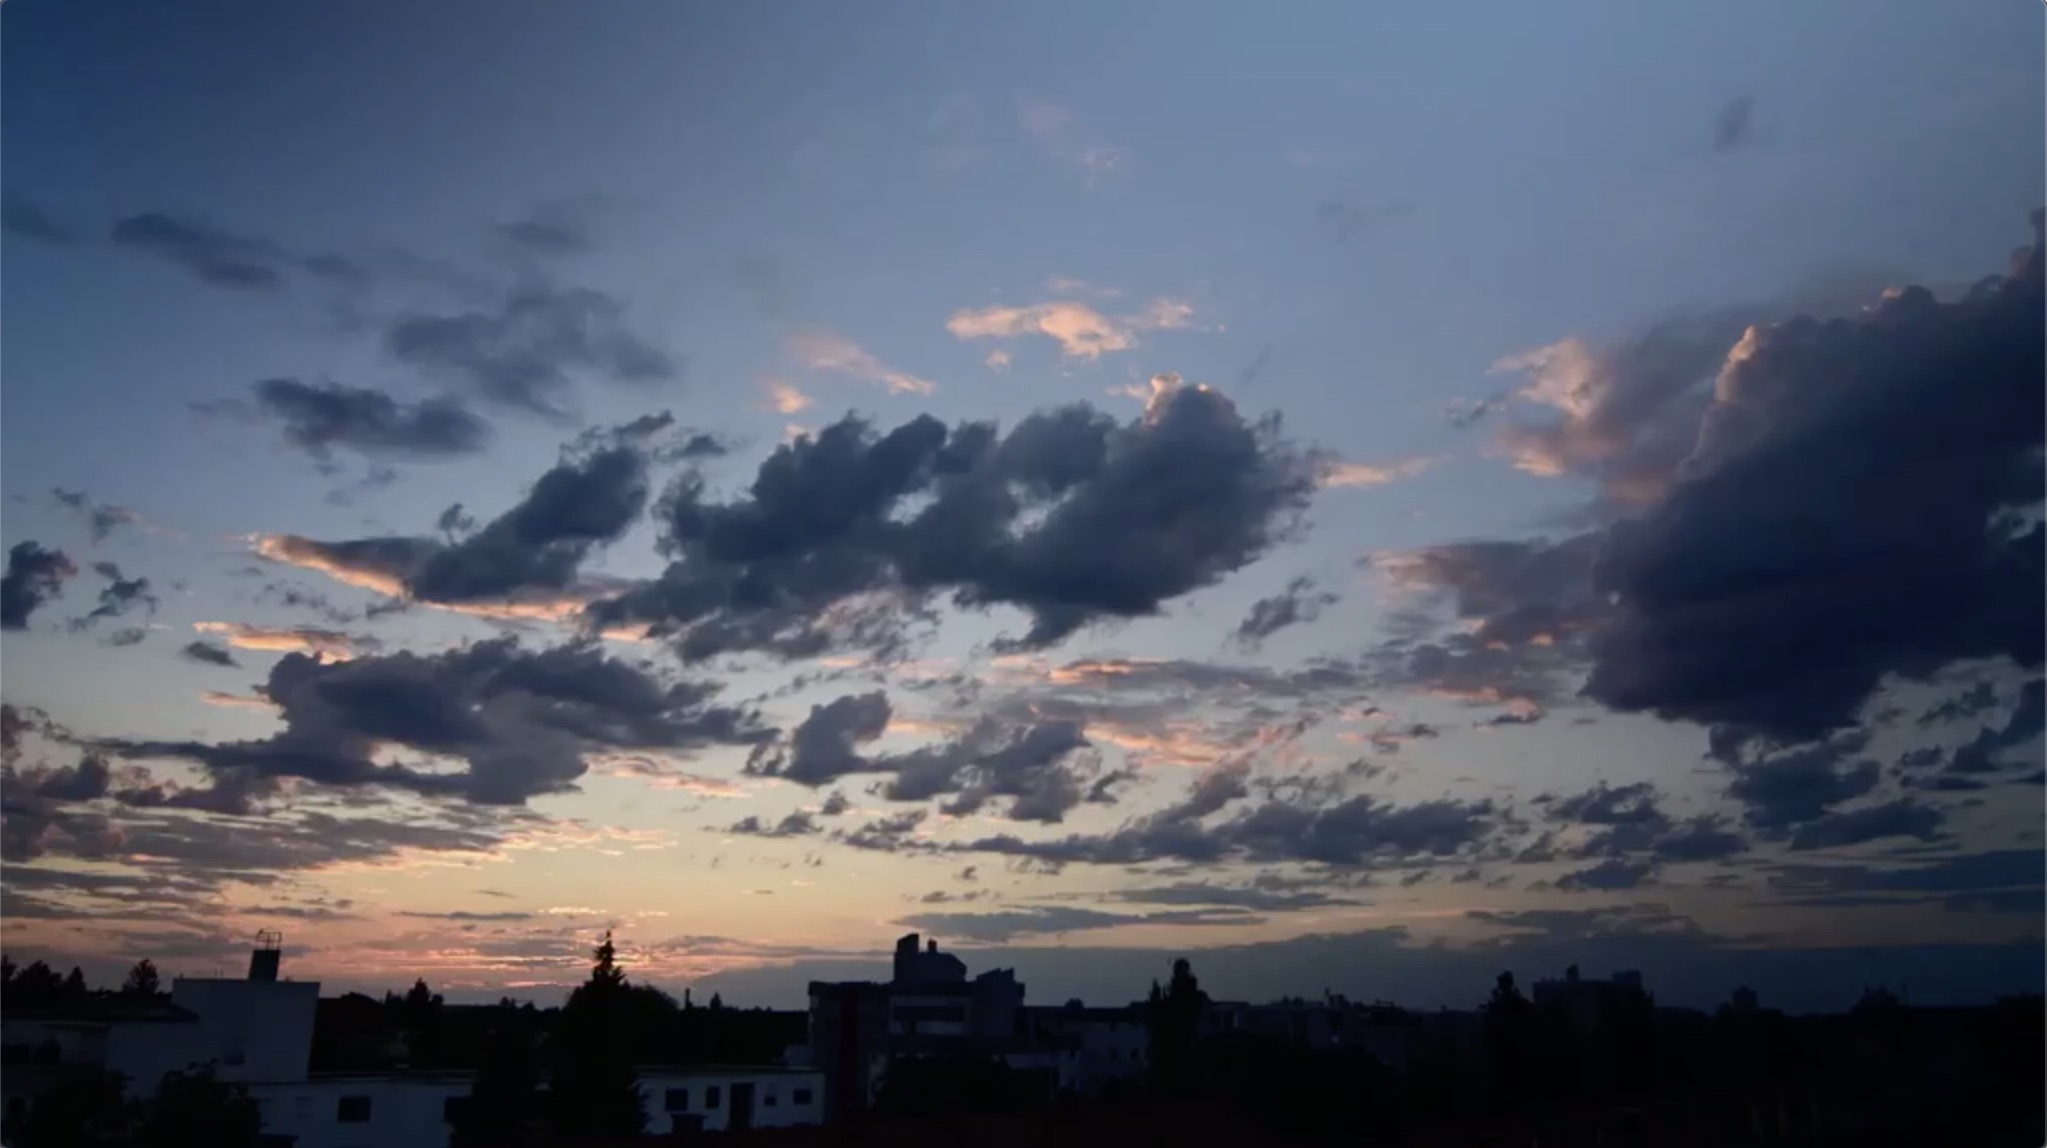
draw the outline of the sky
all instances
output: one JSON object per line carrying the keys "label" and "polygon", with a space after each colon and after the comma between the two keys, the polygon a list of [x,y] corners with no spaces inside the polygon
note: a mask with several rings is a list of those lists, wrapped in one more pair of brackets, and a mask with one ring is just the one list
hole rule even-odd
{"label": "sky", "polygon": [[633,976],[742,1003],[794,1005],[807,978],[870,975],[909,930],[1019,974],[1036,1002],[1130,1000],[1177,955],[1227,999],[1320,993],[1470,1007],[1496,974],[1639,968],[1663,1000],[1709,1006],[1745,982],[1785,1008],[1838,1008],[1879,980],[1932,1004],[2042,987],[2042,293],[2042,13],[2026,5],[1815,0],[1797,5],[1054,2],[1035,4],[61,3],[13,0],[3,15],[0,685],[6,704],[0,935],[9,953],[114,973],[141,956],[176,974],[238,970],[256,929],[283,932],[289,973],[343,990],[427,980],[454,998],[554,997],[609,927]]}

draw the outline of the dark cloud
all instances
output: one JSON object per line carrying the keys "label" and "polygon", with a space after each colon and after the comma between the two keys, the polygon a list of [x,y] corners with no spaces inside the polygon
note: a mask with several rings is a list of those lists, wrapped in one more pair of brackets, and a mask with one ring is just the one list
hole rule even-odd
{"label": "dark cloud", "polygon": [[1680,821],[1672,830],[1659,837],[1650,847],[1657,859],[1672,863],[1695,862],[1725,859],[1745,851],[1749,847],[1746,838],[1728,829],[1719,818],[1705,815]]}
{"label": "dark cloud", "polygon": [[[130,757],[178,757],[198,761],[217,771],[245,767],[267,776],[294,776],[333,786],[375,785],[485,804],[520,804],[532,796],[569,790],[586,770],[585,754],[606,750],[690,751],[714,744],[750,745],[768,736],[750,711],[711,704],[714,687],[698,683],[665,684],[646,671],[611,657],[593,644],[527,650],[508,637],[431,655],[402,652],[328,663],[290,653],[273,665],[264,692],[278,707],[286,729],[270,738],[224,743],[119,741],[107,748]],[[462,760],[459,773],[427,769],[421,764],[379,764],[373,755],[386,743],[432,757]]]}
{"label": "dark cloud", "polygon": [[185,659],[203,664],[232,668],[240,665],[227,647],[211,642],[194,640],[183,647],[180,652]]}
{"label": "dark cloud", "polygon": [[758,816],[750,815],[728,827],[725,832],[736,834],[766,837],[796,837],[813,835],[819,832],[811,813],[800,810],[789,814],[773,824],[764,823]]}
{"label": "dark cloud", "polygon": [[446,508],[436,520],[436,529],[453,541],[456,537],[474,532],[478,525],[478,521],[474,516],[467,513],[461,503],[455,503]]}
{"label": "dark cloud", "polygon": [[1514,418],[1496,429],[1494,445],[1517,469],[1543,476],[1575,475],[1591,479],[1599,486],[1594,517],[1609,518],[1616,512],[1632,513],[1663,498],[1697,444],[1701,419],[1714,402],[1714,380],[1748,327],[1803,315],[1854,315],[1895,280],[1866,269],[1847,269],[1807,281],[1780,299],[1669,315],[1631,338],[1598,347],[1573,338],[1502,362],[1495,369],[1527,372],[1529,382],[1505,397],[1555,412],[1549,420]]}
{"label": "dark cloud", "polygon": [[1191,813],[1209,802],[1194,803],[1135,820],[1110,833],[1028,841],[1006,835],[979,839],[958,848],[1060,863],[1129,864],[1169,860],[1204,864],[1237,859],[1259,862],[1299,861],[1334,866],[1390,865],[1421,858],[1450,858],[1476,851],[1500,826],[1500,815],[1491,802],[1444,799],[1398,807],[1366,795],[1325,806],[1275,801],[1243,810],[1213,825],[1204,825]]}
{"label": "dark cloud", "polygon": [[1051,721],[1011,727],[990,716],[951,741],[900,754],[864,756],[858,748],[883,736],[893,713],[885,693],[876,691],[816,705],[783,745],[760,747],[749,762],[748,771],[818,787],[859,772],[893,775],[878,792],[889,801],[920,801],[951,794],[943,810],[954,816],[978,812],[994,799],[1007,799],[1005,814],[1011,820],[1057,822],[1084,799],[1082,784],[1088,763],[1075,762],[1074,755],[1090,746],[1078,723]]}
{"label": "dark cloud", "polygon": [[1585,824],[1606,826],[1645,823],[1660,823],[1666,819],[1657,807],[1655,788],[1651,783],[1641,782],[1615,787],[1602,783],[1586,791],[1550,802],[1551,812],[1556,817]]}
{"label": "dark cloud", "polygon": [[400,910],[393,915],[401,917],[458,922],[491,923],[504,923],[534,920],[534,914],[520,911],[480,912],[460,910],[441,912],[409,911]]}
{"label": "dark cloud", "polygon": [[1875,761],[1864,760],[1849,766],[1843,760],[1861,749],[1866,740],[1858,737],[1798,749],[1740,767],[1727,793],[1744,805],[1747,824],[1760,831],[1779,831],[1822,818],[1838,805],[1866,795],[1878,785],[1882,771]]}
{"label": "dark cloud", "polygon": [[362,613],[335,606],[325,594],[283,582],[268,582],[257,593],[257,601],[273,603],[285,609],[309,611],[332,623],[345,625],[362,619]]}
{"label": "dark cloud", "polygon": [[850,774],[885,771],[889,766],[862,758],[858,747],[878,739],[885,733],[893,712],[885,692],[875,691],[864,694],[843,696],[823,705],[813,705],[807,718],[796,727],[784,745],[758,748],[748,770],[814,787],[830,784]]}
{"label": "dark cloud", "polygon": [[1300,887],[1291,883],[1278,882],[1267,885],[1230,886],[1204,883],[1183,882],[1170,885],[1118,889],[1101,895],[1102,899],[1137,904],[1231,908],[1263,913],[1360,904],[1356,898],[1337,895],[1324,889]]}
{"label": "dark cloud", "polygon": [[639,451],[623,446],[597,452],[578,462],[565,462],[541,476],[521,502],[461,541],[433,552],[406,581],[413,596],[430,601],[469,601],[502,597],[533,588],[564,589],[575,583],[582,563],[594,549],[618,540],[639,518],[649,497],[646,458]]}
{"label": "dark cloud", "polygon": [[9,550],[6,573],[0,580],[0,629],[26,630],[29,617],[46,601],[61,594],[62,583],[77,574],[77,567],[67,555],[60,551],[47,549],[32,541],[22,541]]}
{"label": "dark cloud", "polygon": [[1170,910],[1148,913],[1122,913],[1059,905],[1020,907],[988,912],[924,912],[897,919],[896,925],[936,935],[984,943],[998,943],[1022,936],[1049,935],[1138,924],[1195,926],[1210,925],[1244,926],[1262,923],[1265,918],[1242,908],[1223,907]]}
{"label": "dark cloud", "polygon": [[1314,621],[1325,607],[1332,605],[1340,600],[1338,595],[1318,589],[1314,579],[1304,576],[1293,579],[1280,594],[1258,600],[1234,631],[1234,640],[1247,645],[1255,645],[1280,630],[1296,624]]}
{"label": "dark cloud", "polygon": [[141,518],[135,511],[121,507],[96,503],[86,493],[58,488],[52,490],[52,496],[58,504],[77,514],[87,522],[93,544],[104,541],[116,527],[140,523]]}
{"label": "dark cloud", "polygon": [[[344,815],[304,808],[274,811],[258,820],[245,817],[195,816],[184,810],[138,809],[120,821],[116,845],[96,856],[118,856],[129,868],[129,873],[104,875],[144,886],[174,881],[179,888],[200,894],[228,883],[275,885],[284,873],[322,868],[342,863],[381,860],[399,853],[459,855],[483,855],[495,848],[514,825],[501,821],[458,822],[435,818],[391,819]],[[4,879],[13,886],[34,870],[9,867]],[[91,857],[66,847],[52,852]],[[203,911],[217,912],[217,899]]]}
{"label": "dark cloud", "polygon": [[1881,868],[1858,864],[1822,865],[1800,863],[1780,866],[1768,879],[1771,889],[1793,897],[1829,894],[1947,894],[2019,889],[2036,890],[2047,884],[2047,854],[2038,848],[1985,851]]}
{"label": "dark cloud", "polygon": [[621,538],[642,515],[650,494],[646,451],[620,443],[567,459],[541,476],[519,502],[491,521],[454,537],[451,529],[475,522],[456,506],[441,514],[438,525],[452,535],[446,540],[420,536],[390,536],[328,542],[288,535],[268,536],[258,547],[266,557],[324,571],[340,579],[425,601],[445,604],[486,603],[557,597],[581,589],[581,566],[595,550]]}
{"label": "dark cloud", "polygon": [[1744,143],[1751,134],[1754,101],[1752,96],[1744,95],[1730,100],[1722,107],[1715,120],[1713,145],[1716,152],[1725,152],[1733,151]]}
{"label": "dark cloud", "polygon": [[1897,292],[1859,318],[1823,322],[1804,318],[1749,331],[1731,351],[1678,482],[1640,518],[1618,524],[1607,535],[1596,573],[1596,588],[1618,604],[1594,641],[1596,662],[1584,692],[1611,707],[1689,720],[1785,742],[1810,740],[1847,726],[1886,676],[1923,680],[1952,663],[2004,656],[2027,668],[2040,664],[2044,631],[2042,529],[2012,515],[2041,501],[2047,401],[2040,320],[2043,305],[2041,249],[2036,245],[2020,257],[2010,276],[1985,281],[1956,303],[1942,304],[1920,287]]}
{"label": "dark cloud", "polygon": [[73,245],[80,240],[78,231],[12,188],[0,193],[0,231],[9,236],[63,246]]}
{"label": "dark cloud", "polygon": [[664,543],[676,559],[660,580],[592,608],[600,623],[643,622],[677,635],[689,658],[742,649],[808,656],[836,644],[883,645],[897,640],[903,609],[943,593],[963,607],[1016,606],[1032,616],[1029,632],[1005,647],[1046,647],[1097,621],[1157,614],[1168,600],[1214,583],[1264,553],[1298,517],[1315,487],[1309,458],[1280,439],[1276,419],[1247,423],[1219,392],[1186,386],[1161,394],[1142,418],[1122,427],[1089,406],[1073,406],[1032,415],[1003,435],[990,423],[950,427],[926,415],[882,435],[853,415],[780,447],[761,466],[747,496],[729,503],[708,502],[701,479],[687,479],[664,500]]}
{"label": "dark cloud", "polygon": [[673,359],[627,327],[625,304],[605,292],[585,287],[566,287],[531,278],[484,309],[455,313],[411,313],[399,317],[385,330],[384,343],[391,356],[416,368],[444,375],[487,400],[553,417],[564,417],[563,396],[581,376],[636,384],[671,379],[678,371]]}
{"label": "dark cloud", "polygon": [[252,384],[256,412],[280,425],[286,440],[319,460],[326,460],[337,447],[370,457],[421,460],[445,459],[476,453],[488,445],[490,425],[453,397],[438,397],[406,403],[381,390],[332,383],[306,383],[292,378],[271,378]]}
{"label": "dark cloud", "polygon": [[1925,841],[1936,839],[1945,819],[1941,809],[1906,798],[1900,798],[1884,803],[1848,811],[1826,814],[1799,826],[1792,836],[1789,847],[1794,851],[1847,847],[1885,838],[1910,837]]}
{"label": "dark cloud", "polygon": [[[1524,471],[1593,477],[1602,487],[1593,518],[1610,523],[1552,548],[1541,542],[1469,544],[1377,560],[1398,585],[1443,591],[1473,633],[1424,644],[1391,642],[1369,659],[1386,682],[1474,696],[1541,698],[1540,687],[1583,677],[1582,695],[1615,708],[1707,724],[1724,747],[1804,744],[1854,724],[1880,682],[1929,678],[1953,664],[2006,657],[2030,668],[2041,661],[2043,529],[2030,520],[2042,492],[2041,259],[2037,244],[2012,269],[1945,305],[1915,287],[1853,311],[1864,275],[1845,275],[1796,293],[1805,311],[1847,319],[1787,318],[1789,301],[1669,319],[1638,339],[1604,349],[1566,342],[1507,364],[1533,375],[1517,396],[1558,410],[1555,421],[1503,427],[1500,443]],[[1410,649],[1430,652],[1414,673]]]}
{"label": "dark cloud", "polygon": [[201,222],[151,211],[123,219],[113,225],[109,238],[117,245],[168,263],[210,285],[241,290],[267,290],[282,287],[291,257],[268,241],[230,234]]}
{"label": "dark cloud", "polygon": [[928,815],[924,809],[913,809],[871,820],[856,829],[836,831],[833,835],[834,840],[855,848],[882,851],[894,851],[903,847],[922,825]]}
{"label": "dark cloud", "polygon": [[1376,556],[1371,562],[1396,589],[1416,596],[1427,610],[1443,607],[1462,626],[1451,632],[1439,632],[1435,622],[1417,618],[1414,634],[1396,636],[1369,651],[1361,661],[1376,684],[1475,703],[1520,702],[1522,714],[1565,703],[1584,672],[1586,641],[1603,610],[1591,597],[1592,567],[1599,543],[1598,534],[1586,533],[1559,540],[1487,541],[1453,543]]}
{"label": "dark cloud", "polygon": [[1568,891],[1612,891],[1634,889],[1648,883],[1656,871],[1656,866],[1651,862],[1610,859],[1587,868],[1564,874],[1554,883],[1558,889]]}
{"label": "dark cloud", "polygon": [[[1535,801],[1553,822],[1592,827],[1596,830],[1570,853],[1581,859],[1603,858],[1614,863],[1627,862],[1647,872],[1659,864],[1720,860],[1743,852],[1749,847],[1746,838],[1728,828],[1721,818],[1707,814],[1678,821],[1662,810],[1655,786],[1645,782],[1612,787],[1603,782],[1587,790],[1562,797],[1542,796]],[[1560,888],[1596,888],[1590,881],[1618,879],[1627,871],[1619,867],[1596,867],[1581,874],[1573,886],[1558,882]],[[1556,855],[1553,838],[1546,836],[1524,848],[1517,860],[1530,863],[1553,860]]]}
{"label": "dark cloud", "polygon": [[113,795],[122,804],[137,808],[183,809],[245,817],[256,811],[259,802],[278,793],[277,780],[250,767],[235,767],[214,772],[208,784],[201,786],[181,786],[145,779],[131,780]]}
{"label": "dark cloud", "polygon": [[1699,936],[1703,931],[1688,918],[1673,913],[1667,905],[1636,903],[1587,909],[1469,910],[1464,914],[1467,919],[1505,929],[1534,932],[1550,938],[1589,939],[1608,939],[1624,936]]}
{"label": "dark cloud", "polygon": [[830,817],[842,815],[851,809],[851,803],[844,793],[835,791],[826,798],[819,812],[820,816]]}
{"label": "dark cloud", "polygon": [[2037,754],[2029,761],[1999,761],[1997,756],[2037,739],[2047,727],[2047,681],[2033,679],[2022,687],[2015,707],[2003,725],[1985,728],[1972,740],[1956,749],[1948,768],[1952,774],[1977,775],[1995,772],[2008,765],[2037,764]]}
{"label": "dark cloud", "polygon": [[96,608],[69,624],[74,631],[89,628],[101,620],[125,616],[132,609],[141,609],[152,616],[160,606],[160,600],[151,590],[151,584],[146,577],[126,578],[116,564],[108,562],[94,563],[94,571],[109,582],[99,593]]}
{"label": "dark cloud", "polygon": [[882,794],[893,800],[918,800],[928,795],[954,794],[942,809],[951,816],[965,816],[979,811],[994,798],[1008,799],[1003,811],[1011,820],[1056,823],[1083,800],[1108,801],[1107,789],[1096,785],[1083,794],[1082,783],[1097,762],[1083,754],[1090,746],[1081,724],[1052,720],[1012,729],[993,719],[984,719],[955,741],[905,755]]}

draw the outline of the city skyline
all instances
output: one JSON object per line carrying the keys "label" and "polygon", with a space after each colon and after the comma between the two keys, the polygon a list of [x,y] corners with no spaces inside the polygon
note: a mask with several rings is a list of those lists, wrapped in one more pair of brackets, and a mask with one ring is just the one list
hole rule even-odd
{"label": "city skyline", "polygon": [[582,979],[593,938],[610,927],[635,979],[768,1005],[816,975],[865,977],[910,930],[1058,998],[1123,1003],[1182,954],[1222,998],[1340,993],[1476,1006],[1495,972],[1642,969],[1654,992],[1704,1004],[1745,983],[1787,1007],[1845,1007],[1866,983],[1903,983],[1929,1004],[2039,986],[2042,844],[2040,267],[2041,73],[2034,11],[1741,3],[1650,14],[1604,1],[1494,14],[1482,37],[1432,7],[1059,4],[1024,10],[789,3],[774,16],[688,5],[168,6],[109,14],[15,1],[6,51],[4,622],[0,691],[9,707],[0,941],[17,961],[232,969],[258,927],[283,931],[291,967],[324,984],[550,998]]}

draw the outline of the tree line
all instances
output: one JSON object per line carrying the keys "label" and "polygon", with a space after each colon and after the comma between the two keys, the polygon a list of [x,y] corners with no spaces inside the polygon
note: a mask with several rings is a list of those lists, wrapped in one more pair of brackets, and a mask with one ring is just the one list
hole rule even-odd
{"label": "tree line", "polygon": [[[511,1144],[537,1125],[565,1137],[603,1138],[635,1135],[646,1127],[645,1099],[636,1079],[640,1065],[772,1061],[805,1035],[802,1015],[727,1008],[715,994],[706,1008],[628,978],[609,931],[593,951],[589,976],[555,1009],[504,999],[492,1007],[451,1006],[421,978],[406,993],[387,992],[381,1001],[356,992],[318,1002],[312,1061],[316,1069],[462,1068],[476,1071],[470,1096],[455,1106],[455,1146]],[[153,1100],[130,1099],[129,1082],[105,1071],[44,1091],[32,1108],[7,1122],[6,1141],[21,1148],[205,1145],[221,1148],[254,1148],[260,1117],[244,1089],[200,1069],[168,1077]],[[11,958],[0,957],[8,1009],[62,1008],[112,998],[131,1004],[169,999],[153,962],[138,961],[117,991],[92,990],[78,968],[63,976],[40,960],[19,968]],[[20,1062],[56,1058],[53,1047],[8,1050]]]}
{"label": "tree line", "polygon": [[[1404,1052],[1394,1064],[1377,1059],[1355,1030],[1318,1044],[1303,1033],[1239,1032],[1212,1023],[1212,1003],[1184,959],[1138,1008],[1148,1036],[1146,1071],[1110,1088],[1102,1104],[1228,1110],[1286,1143],[1659,1144],[1698,1134],[1687,1143],[1926,1144],[2037,1145],[2046,1141],[2040,1105],[2047,1053],[2040,1036],[2047,1012],[2037,994],[1974,1009],[1914,1009],[1883,988],[1872,988],[1848,1014],[1795,1017],[1760,1007],[1745,989],[1714,1013],[1657,1007],[1653,995],[1634,985],[1587,981],[1537,1004],[1504,971],[1474,1013],[1428,1016],[1385,1006],[1333,1009],[1354,1026],[1366,1018]],[[986,1056],[892,1065],[878,1100],[878,1117],[1007,1112],[1060,1102]]]}

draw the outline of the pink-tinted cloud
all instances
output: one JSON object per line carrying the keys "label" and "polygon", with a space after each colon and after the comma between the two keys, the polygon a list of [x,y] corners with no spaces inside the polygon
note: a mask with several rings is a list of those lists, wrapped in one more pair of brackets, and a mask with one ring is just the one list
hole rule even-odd
{"label": "pink-tinted cloud", "polygon": [[892,367],[848,338],[831,332],[815,330],[795,333],[788,340],[788,352],[799,362],[813,370],[834,372],[884,385],[890,393],[930,394],[937,388],[935,383]]}
{"label": "pink-tinted cloud", "polygon": [[1001,305],[957,312],[947,321],[947,330],[961,340],[989,338],[1010,339],[1038,334],[1056,341],[1065,357],[1095,361],[1103,354],[1126,351],[1138,346],[1140,333],[1189,327],[1194,309],[1184,301],[1161,297],[1139,311],[1123,315],[1109,316],[1078,300],[1060,300],[1021,306]]}

